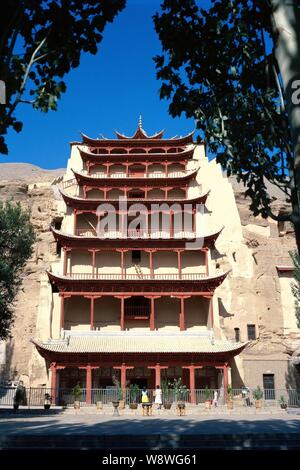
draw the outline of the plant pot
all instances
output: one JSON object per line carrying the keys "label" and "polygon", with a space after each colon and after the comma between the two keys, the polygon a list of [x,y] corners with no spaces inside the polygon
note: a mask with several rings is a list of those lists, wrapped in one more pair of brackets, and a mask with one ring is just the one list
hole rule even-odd
{"label": "plant pot", "polygon": [[96,404],[97,410],[102,410],[103,408],[103,402],[101,401],[97,401]]}
{"label": "plant pot", "polygon": [[166,410],[170,410],[172,405],[171,403],[164,403],[164,407]]}
{"label": "plant pot", "polygon": [[74,409],[80,409],[80,401],[74,401]]}
{"label": "plant pot", "polygon": [[119,400],[119,408],[121,409],[125,409],[125,400]]}
{"label": "plant pot", "polygon": [[205,407],[206,409],[210,409],[211,407],[211,400],[206,400],[205,403]]}
{"label": "plant pot", "polygon": [[258,409],[262,408],[262,400],[255,400],[255,405],[256,409]]}
{"label": "plant pot", "polygon": [[227,401],[227,409],[233,409],[233,402],[234,401],[231,400]]}
{"label": "plant pot", "polygon": [[44,404],[44,408],[45,410],[49,410],[51,405],[49,404]]}
{"label": "plant pot", "polygon": [[287,404],[282,404],[280,405],[281,409],[287,409]]}
{"label": "plant pot", "polygon": [[129,406],[130,409],[136,410],[138,408],[138,404],[136,403],[130,403]]}

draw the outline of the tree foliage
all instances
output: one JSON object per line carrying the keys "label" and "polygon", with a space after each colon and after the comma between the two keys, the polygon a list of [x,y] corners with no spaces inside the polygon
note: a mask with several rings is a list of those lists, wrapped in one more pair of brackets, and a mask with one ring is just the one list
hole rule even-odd
{"label": "tree foliage", "polygon": [[294,271],[293,275],[294,277],[294,281],[292,284],[292,292],[294,296],[295,300],[295,313],[297,321],[297,325],[299,329],[300,327],[300,258],[299,254],[295,252],[295,253],[291,252],[290,255],[292,259],[294,267]]}
{"label": "tree foliage", "polygon": [[[299,226],[300,219],[299,215],[300,187],[295,187],[298,179],[300,183],[300,170],[295,163],[297,158],[295,141],[300,139],[300,128],[293,126],[298,135],[294,140],[289,109],[291,102],[287,102],[281,70],[288,67],[292,61],[286,50],[286,64],[279,63],[276,49],[281,32],[273,20],[281,4],[289,8],[290,16],[300,20],[300,5],[282,0],[272,0],[263,2],[259,0],[214,0],[207,2],[192,0],[164,0],[161,11],[154,16],[154,24],[162,45],[163,53],[155,57],[157,76],[161,81],[160,97],[170,100],[169,112],[174,117],[185,113],[188,118],[194,118],[201,137],[208,149],[227,170],[228,175],[234,174],[246,185],[246,194],[251,200],[251,209],[255,215],[270,216],[278,220],[278,214],[272,214],[272,197],[268,192],[266,180],[279,188],[292,206],[292,212],[281,217]],[[296,36],[296,47],[300,22],[295,24],[290,22],[290,30],[282,33]],[[296,68],[298,57],[294,62],[294,77],[298,73]],[[300,247],[300,231],[298,245]]]}
{"label": "tree foliage", "polygon": [[126,0],[4,0],[1,4],[0,27],[0,79],[6,83],[6,105],[0,105],[1,114],[0,121],[0,153],[8,154],[8,149],[4,139],[8,129],[12,128],[17,132],[22,131],[23,123],[17,118],[16,108],[19,103],[26,103],[43,112],[57,109],[57,102],[61,95],[66,89],[66,83],[61,79],[72,69],[78,67],[82,52],[96,54],[99,44],[103,38],[102,34],[107,22],[112,22],[117,13],[124,8]]}
{"label": "tree foliage", "polygon": [[32,246],[35,238],[34,231],[29,218],[29,214],[21,208],[20,204],[14,204],[10,202],[0,206],[0,308],[0,339],[6,339],[9,335],[13,320],[13,303],[20,287],[22,280],[22,271],[26,262],[32,253]]}

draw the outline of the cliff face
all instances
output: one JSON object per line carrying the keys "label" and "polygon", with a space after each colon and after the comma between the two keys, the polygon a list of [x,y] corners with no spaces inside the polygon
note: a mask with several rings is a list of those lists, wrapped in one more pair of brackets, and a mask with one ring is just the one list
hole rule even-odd
{"label": "cliff face", "polygon": [[35,331],[40,289],[40,279],[42,275],[56,257],[56,246],[49,228],[52,220],[58,216],[58,205],[53,193],[51,182],[61,171],[52,171],[42,170],[35,167],[33,172],[31,165],[12,164],[8,170],[7,165],[0,164],[0,174],[5,175],[7,179],[0,182],[0,202],[11,200],[21,203],[23,208],[30,211],[31,219],[36,235],[36,241],[33,248],[33,253],[24,270],[22,287],[15,303],[15,321],[12,330],[12,337],[9,342],[0,344],[0,369],[3,380],[22,377],[25,383],[29,383],[29,378],[33,349],[30,339],[35,335]]}
{"label": "cliff face", "polygon": [[[239,246],[227,251],[228,246],[224,244],[225,257],[215,256],[222,269],[231,268],[230,275],[220,290],[219,309],[220,327],[228,338],[233,338],[236,325],[240,328],[242,341],[246,340],[246,325],[253,322],[258,326],[259,340],[252,342],[243,355],[243,359],[260,359],[262,355],[266,355],[272,360],[277,360],[281,357],[287,357],[287,346],[290,354],[299,344],[297,329],[293,327],[295,323],[292,300],[286,301],[287,293],[290,289],[290,280],[284,276],[280,278],[275,265],[292,265],[288,252],[295,249],[293,234],[289,226],[278,226],[275,222],[254,217],[249,210],[249,201],[244,198],[244,188],[231,179],[242,227],[243,243]],[[59,212],[61,208],[51,182],[55,177],[63,174],[65,170],[48,171],[19,165],[4,171],[0,164],[0,175],[5,174],[6,180],[0,181],[0,201],[11,199],[20,202],[22,206],[30,211],[37,237],[32,256],[25,268],[22,287],[15,304],[15,322],[13,327],[11,340],[0,345],[0,369],[3,380],[22,378],[29,385],[29,376],[35,385],[42,385],[43,379],[42,363],[29,339],[36,336],[36,326],[40,293],[41,278],[51,263],[57,259],[56,245],[49,228],[52,221],[57,220],[63,215]],[[275,204],[279,210],[285,206],[283,199],[277,193]],[[238,261],[239,271],[235,271],[235,265]],[[292,299],[290,291],[287,298]]]}

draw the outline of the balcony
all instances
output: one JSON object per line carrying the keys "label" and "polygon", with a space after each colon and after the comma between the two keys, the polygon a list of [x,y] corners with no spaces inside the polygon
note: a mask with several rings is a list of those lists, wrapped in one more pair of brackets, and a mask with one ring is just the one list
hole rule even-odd
{"label": "balcony", "polygon": [[123,280],[156,280],[161,281],[184,280],[192,280],[190,281],[201,280],[207,278],[207,273],[156,273],[146,274],[141,272],[129,274],[127,273],[122,274],[120,273],[73,273],[67,273],[64,277],[76,280]]}
{"label": "balcony", "polygon": [[[125,172],[127,171],[113,172],[110,173],[103,171],[91,174],[84,170],[76,172],[74,170],[74,174],[79,178],[82,177],[90,180],[105,179],[149,179],[182,178],[186,176],[191,175],[200,169],[198,165],[194,167],[186,170],[185,169],[162,171],[133,171]],[[63,186],[68,184],[68,182],[74,180],[68,180],[63,183]]]}
{"label": "balcony", "polygon": [[97,237],[103,239],[129,239],[127,238],[136,239],[192,239],[196,238],[196,232],[192,231],[182,231],[174,232],[153,229],[145,230],[133,230],[129,229],[123,233],[120,231],[97,231],[90,228],[84,228],[80,229],[75,229],[75,236],[86,237]]}

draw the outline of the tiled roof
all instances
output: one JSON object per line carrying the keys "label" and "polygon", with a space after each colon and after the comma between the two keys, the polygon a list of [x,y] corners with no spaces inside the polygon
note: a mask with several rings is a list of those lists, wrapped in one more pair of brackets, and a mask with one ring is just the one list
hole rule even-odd
{"label": "tiled roof", "polygon": [[65,339],[57,340],[49,340],[43,343],[39,341],[33,340],[37,347],[49,351],[61,353],[165,353],[215,353],[232,352],[244,348],[246,343],[231,342],[224,340],[215,340],[210,336],[202,334],[184,333],[163,333],[153,332],[149,333],[115,332],[110,334],[106,333],[91,332],[74,334],[76,333],[65,334]]}

